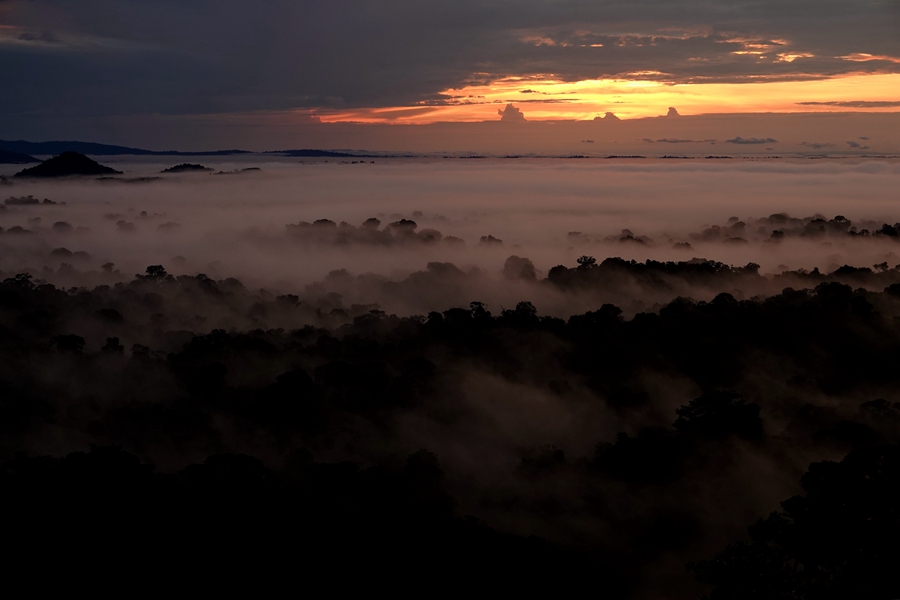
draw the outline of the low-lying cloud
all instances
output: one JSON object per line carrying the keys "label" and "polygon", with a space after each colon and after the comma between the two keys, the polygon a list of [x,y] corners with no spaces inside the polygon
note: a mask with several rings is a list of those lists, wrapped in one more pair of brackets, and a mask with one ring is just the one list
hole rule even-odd
{"label": "low-lying cloud", "polygon": [[881,108],[900,107],[900,101],[870,101],[856,100],[854,101],[818,101],[798,102],[797,105],[814,106],[829,106],[849,108]]}
{"label": "low-lying cloud", "polygon": [[726,143],[736,144],[743,145],[753,145],[773,143],[777,143],[778,140],[771,138],[759,138],[751,137],[745,138],[738,136],[731,139],[726,140]]}

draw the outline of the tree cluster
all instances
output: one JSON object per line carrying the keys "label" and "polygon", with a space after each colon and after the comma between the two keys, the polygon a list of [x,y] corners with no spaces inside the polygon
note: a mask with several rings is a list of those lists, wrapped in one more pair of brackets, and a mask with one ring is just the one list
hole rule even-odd
{"label": "tree cluster", "polygon": [[298,242],[309,243],[344,245],[359,243],[386,246],[401,244],[442,243],[446,245],[457,245],[465,243],[461,239],[453,236],[445,236],[435,229],[424,229],[416,232],[418,225],[414,220],[402,218],[379,229],[382,224],[381,220],[373,217],[368,219],[359,228],[343,221],[338,224],[328,219],[319,219],[311,223],[303,221],[286,225],[286,231],[290,239]]}

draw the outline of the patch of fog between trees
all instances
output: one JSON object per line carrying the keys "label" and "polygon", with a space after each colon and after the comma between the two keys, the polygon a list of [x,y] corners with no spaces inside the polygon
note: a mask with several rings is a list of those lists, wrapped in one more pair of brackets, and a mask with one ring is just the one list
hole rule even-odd
{"label": "patch of fog between trees", "polygon": [[[480,300],[496,311],[528,299],[545,314],[568,316],[610,301],[632,315],[685,295],[706,301],[725,291],[739,298],[771,294],[799,282],[771,277],[724,286],[660,277],[653,285],[638,282],[563,291],[542,281],[556,265],[575,267],[580,256],[646,261],[688,261],[701,257],[740,267],[754,262],[767,275],[798,269],[830,273],[842,266],[894,268],[900,261],[896,236],[881,234],[881,226],[900,220],[894,205],[900,168],[892,161],[845,161],[675,163],[658,161],[624,163],[566,160],[379,161],[359,164],[265,162],[261,170],[216,176],[208,173],[158,175],[167,164],[143,161],[115,164],[130,178],[160,176],[147,182],[79,181],[17,183],[0,189],[3,198],[49,200],[57,204],[8,203],[0,214],[0,268],[6,276],[21,272],[64,287],[115,284],[157,263],[174,275],[202,273],[214,279],[236,278],[250,289],[292,295],[326,310],[371,306],[396,314],[423,314]],[[245,163],[221,163],[216,168],[239,169]]]}
{"label": "patch of fog between trees", "polygon": [[[700,396],[703,392],[691,378],[649,369],[636,375],[637,386],[647,394],[638,406],[614,407],[612,402],[596,402],[597,392],[571,373],[545,362],[527,365],[529,356],[545,357],[547,353],[529,353],[528,344],[559,341],[548,338],[544,340],[526,339],[516,355],[519,367],[550,386],[511,380],[493,365],[468,364],[446,374],[442,390],[423,411],[398,413],[390,430],[375,430],[355,421],[353,437],[365,430],[366,446],[348,436],[320,457],[335,460],[372,461],[374,456],[398,451],[397,440],[402,440],[402,452],[424,446],[439,455],[448,471],[456,497],[465,504],[461,512],[476,514],[506,531],[528,531],[556,543],[576,546],[592,539],[615,539],[616,522],[624,528],[637,527],[641,517],[663,512],[671,514],[703,514],[707,531],[723,536],[712,543],[724,544],[742,532],[734,523],[743,523],[748,513],[765,514],[775,509],[781,499],[799,492],[798,477],[813,460],[841,460],[844,448],[794,447],[763,451],[753,444],[735,440],[729,449],[728,465],[711,466],[683,485],[694,490],[679,498],[658,498],[652,493],[631,495],[624,504],[612,499],[635,493],[627,488],[599,490],[568,469],[598,452],[598,440],[614,442],[618,432],[625,432],[633,438],[649,431],[670,431],[676,410],[686,399]],[[797,436],[796,414],[814,406],[823,411],[851,412],[856,409],[812,389],[801,390],[787,382],[795,371],[766,356],[749,356],[737,387],[764,407],[763,420],[766,431]],[[535,486],[525,471],[530,466],[551,490]],[[586,504],[599,498],[612,502],[599,510]],[[728,480],[755,483],[737,488],[722,484]],[[562,518],[534,518],[543,512]],[[551,498],[559,505],[541,506]],[[565,456],[570,467],[560,467]],[[544,469],[556,475],[544,477]]]}

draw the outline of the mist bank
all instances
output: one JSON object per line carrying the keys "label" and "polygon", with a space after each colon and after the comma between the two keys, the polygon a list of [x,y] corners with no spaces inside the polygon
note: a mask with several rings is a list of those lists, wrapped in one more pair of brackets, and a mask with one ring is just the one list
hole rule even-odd
{"label": "mist bank", "polygon": [[[8,277],[21,273],[64,287],[92,287],[126,282],[149,265],[161,265],[174,276],[202,274],[213,280],[237,279],[248,289],[275,296],[291,294],[313,310],[354,312],[353,306],[364,306],[403,316],[468,305],[475,298],[497,311],[528,299],[545,313],[565,318],[610,301],[631,314],[653,310],[681,295],[709,301],[723,291],[741,299],[775,294],[785,287],[807,287],[829,279],[883,290],[900,261],[895,190],[900,169],[893,161],[734,161],[722,162],[499,160],[300,161],[246,156],[205,162],[210,170],[163,174],[170,165],[152,157],[106,160],[123,173],[118,180],[31,181],[5,186],[0,215],[0,270]],[[549,274],[577,268],[581,256],[592,257],[603,273],[570,285]],[[687,275],[688,270],[748,268],[747,274],[730,278]]]}

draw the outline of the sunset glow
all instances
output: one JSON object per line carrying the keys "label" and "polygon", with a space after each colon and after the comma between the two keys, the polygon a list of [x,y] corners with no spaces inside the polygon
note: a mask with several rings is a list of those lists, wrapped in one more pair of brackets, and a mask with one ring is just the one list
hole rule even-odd
{"label": "sunset glow", "polygon": [[676,107],[681,115],[720,113],[856,111],[875,112],[894,112],[900,109],[900,74],[855,74],[841,77],[800,81],[765,81],[757,83],[694,83],[674,84],[649,80],[590,80],[566,82],[549,77],[539,78],[510,77],[482,85],[474,85],[442,92],[442,101],[431,105],[316,112],[323,122],[379,122],[402,123],[465,122],[498,120],[498,110],[511,103],[520,108],[528,120],[589,120],[610,112],[623,119],[653,117],[667,114],[668,107]]}

